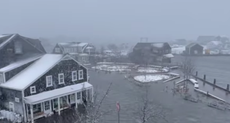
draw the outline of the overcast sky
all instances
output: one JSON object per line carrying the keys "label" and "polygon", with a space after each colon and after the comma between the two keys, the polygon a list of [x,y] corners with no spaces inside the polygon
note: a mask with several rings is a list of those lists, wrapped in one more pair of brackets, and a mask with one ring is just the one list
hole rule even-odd
{"label": "overcast sky", "polygon": [[142,37],[171,38],[169,39],[181,38],[196,39],[198,35],[230,35],[230,0],[0,0],[0,33],[17,33],[31,37],[52,37],[60,35],[75,37]]}

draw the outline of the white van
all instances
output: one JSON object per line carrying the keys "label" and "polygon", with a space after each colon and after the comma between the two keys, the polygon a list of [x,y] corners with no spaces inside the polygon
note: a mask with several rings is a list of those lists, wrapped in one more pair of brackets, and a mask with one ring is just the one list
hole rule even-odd
{"label": "white van", "polygon": [[199,86],[198,82],[195,82],[194,84],[194,88],[199,89]]}

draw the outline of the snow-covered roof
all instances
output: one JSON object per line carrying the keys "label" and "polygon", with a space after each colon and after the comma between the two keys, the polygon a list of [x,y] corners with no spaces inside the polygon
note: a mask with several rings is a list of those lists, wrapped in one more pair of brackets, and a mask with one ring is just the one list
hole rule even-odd
{"label": "snow-covered roof", "polygon": [[164,45],[164,43],[154,43],[151,45],[158,48],[162,48]]}
{"label": "snow-covered roof", "polygon": [[63,55],[57,54],[44,54],[40,59],[36,61],[32,64],[16,75],[5,83],[1,84],[0,86],[2,87],[9,88],[17,90],[22,90],[24,89],[35,81],[44,74],[58,63],[63,57]]}
{"label": "snow-covered roof", "polygon": [[25,102],[31,104],[35,104],[41,102],[43,102],[47,100],[54,99],[58,97],[71,94],[75,92],[80,91],[83,89],[86,89],[94,87],[90,84],[91,83],[85,82],[83,83],[77,84],[69,86],[66,86],[62,88],[56,89],[49,91],[44,92],[34,95],[26,97],[25,98]]}
{"label": "snow-covered roof", "polygon": [[4,67],[0,69],[0,72],[7,72],[14,69],[26,64],[38,59],[42,57],[41,55],[37,55],[37,56],[32,57],[17,61],[17,62],[12,63],[7,66]]}
{"label": "snow-covered roof", "polygon": [[89,54],[84,53],[82,53],[78,55],[82,56],[89,56]]}
{"label": "snow-covered roof", "polygon": [[[8,43],[10,42],[8,41],[12,41],[10,40],[16,36],[16,34],[12,34],[14,35],[10,35],[12,36],[0,44],[0,49]],[[7,36],[9,35],[6,35],[3,37]]]}
{"label": "snow-covered roof", "polygon": [[173,58],[175,56],[172,54],[165,54],[164,56],[168,58]]}

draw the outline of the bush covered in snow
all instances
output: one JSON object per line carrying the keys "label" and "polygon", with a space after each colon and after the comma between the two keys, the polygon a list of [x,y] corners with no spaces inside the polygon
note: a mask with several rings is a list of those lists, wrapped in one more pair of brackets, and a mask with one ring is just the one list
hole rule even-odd
{"label": "bush covered in snow", "polygon": [[134,76],[134,80],[145,83],[146,82],[156,82],[157,81],[169,79],[171,77],[168,75],[164,75],[157,74],[153,75],[140,75]]}
{"label": "bush covered in snow", "polygon": [[144,73],[156,73],[165,72],[169,72],[169,68],[167,67],[162,68],[160,67],[139,67],[137,70],[137,72]]}
{"label": "bush covered in snow", "polygon": [[8,111],[4,110],[0,110],[0,120],[2,120],[6,119],[13,122],[20,123],[22,122],[22,117],[20,115],[13,112]]}
{"label": "bush covered in snow", "polygon": [[126,65],[98,65],[94,67],[91,68],[104,71],[110,71],[114,72],[119,71],[130,71],[132,70],[128,68],[130,67]]}

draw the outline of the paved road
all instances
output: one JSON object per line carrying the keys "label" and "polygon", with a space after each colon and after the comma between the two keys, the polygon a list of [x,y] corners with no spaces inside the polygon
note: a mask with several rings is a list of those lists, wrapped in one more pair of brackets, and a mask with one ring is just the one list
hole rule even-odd
{"label": "paved road", "polygon": [[[124,79],[123,75],[117,73],[107,74],[102,73],[104,72],[97,73],[93,71],[89,71],[91,83],[94,85],[95,89],[99,91],[99,93],[104,93],[111,82],[113,82],[110,93],[109,93],[108,97],[104,103],[102,109],[107,110],[112,109],[112,112],[104,118],[105,123],[116,123],[117,121],[116,105],[115,105],[118,100],[121,106],[121,123],[135,123],[135,121],[133,113],[135,109],[137,109],[136,105],[140,100],[141,96],[139,87],[133,83],[128,81]],[[150,92],[151,96],[155,103],[160,104],[168,111],[167,118],[172,123],[224,123],[230,121],[230,113],[228,112],[221,111],[207,107],[204,103],[194,103],[183,100],[178,96],[174,96],[173,97],[171,93],[167,93],[163,90],[165,89],[165,85],[161,83],[155,84],[157,83],[152,83],[150,88],[151,88]]]}

